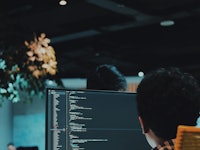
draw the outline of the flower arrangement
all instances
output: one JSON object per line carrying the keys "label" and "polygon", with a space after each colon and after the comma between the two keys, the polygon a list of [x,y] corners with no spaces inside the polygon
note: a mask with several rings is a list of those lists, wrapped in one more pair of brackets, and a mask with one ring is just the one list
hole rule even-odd
{"label": "flower arrangement", "polygon": [[[21,101],[28,102],[32,101],[32,97],[37,94],[37,95],[44,96],[45,88],[46,86],[45,81],[48,79],[55,79],[58,71],[57,66],[57,62],[54,49],[53,47],[49,45],[50,39],[46,38],[46,36],[43,32],[39,37],[34,36],[34,40],[30,41],[31,42],[25,41],[24,44],[25,48],[21,51],[17,50],[9,54],[5,52],[1,54],[0,63],[0,104],[1,106],[5,98],[13,102],[17,102]],[[22,99],[20,95],[20,91],[26,92],[27,96]]]}
{"label": "flower arrangement", "polygon": [[0,86],[1,84],[0,91],[0,105],[1,105],[4,99],[2,98],[6,97],[7,99],[12,101],[13,102],[17,102],[19,99],[19,94],[17,90],[16,90],[18,83],[19,76],[15,76],[14,74],[19,71],[19,69],[17,65],[13,66],[12,68],[8,68],[8,67],[5,60],[1,59],[0,60]]}
{"label": "flower arrangement", "polygon": [[29,44],[26,40],[25,43],[26,47],[29,49],[26,53],[28,57],[26,64],[28,68],[29,71],[32,72],[32,75],[37,78],[41,77],[42,76],[46,76],[47,74],[54,75],[56,74],[57,70],[57,63],[55,55],[55,51],[54,51],[53,47],[48,45],[50,43],[50,39],[46,38],[46,36],[43,32],[37,39],[36,36],[33,42],[32,40]]}

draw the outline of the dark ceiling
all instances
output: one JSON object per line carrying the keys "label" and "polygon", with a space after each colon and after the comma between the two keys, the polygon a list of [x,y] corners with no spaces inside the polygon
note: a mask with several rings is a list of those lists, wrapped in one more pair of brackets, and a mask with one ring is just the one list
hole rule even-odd
{"label": "dark ceiling", "polygon": [[[54,48],[56,52],[56,56],[58,61],[59,73],[62,78],[82,77],[86,77],[92,69],[94,69],[97,65],[107,63],[116,65],[122,73],[128,76],[133,75],[137,75],[137,71],[142,71],[147,72],[152,69],[159,67],[172,66],[176,66],[190,72],[196,76],[200,76],[200,0],[107,0],[68,0],[67,6],[58,6],[58,0],[11,0],[0,2],[0,41],[9,41],[10,44],[17,44],[21,43],[35,33],[39,35],[41,33],[46,33],[47,37],[51,39],[51,44]],[[161,26],[160,22],[165,20],[172,20],[176,23],[172,26]]]}

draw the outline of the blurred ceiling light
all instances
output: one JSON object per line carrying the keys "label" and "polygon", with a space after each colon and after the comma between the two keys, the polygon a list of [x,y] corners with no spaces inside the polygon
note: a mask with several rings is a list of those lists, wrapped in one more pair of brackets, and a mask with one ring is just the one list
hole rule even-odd
{"label": "blurred ceiling light", "polygon": [[144,75],[144,72],[140,71],[139,73],[138,71],[138,76],[141,77],[145,76]]}
{"label": "blurred ceiling light", "polygon": [[165,27],[174,25],[176,23],[172,20],[164,20],[160,22],[160,25]]}
{"label": "blurred ceiling light", "polygon": [[65,0],[60,0],[59,2],[60,6],[61,4],[62,6],[67,4],[67,1]]}

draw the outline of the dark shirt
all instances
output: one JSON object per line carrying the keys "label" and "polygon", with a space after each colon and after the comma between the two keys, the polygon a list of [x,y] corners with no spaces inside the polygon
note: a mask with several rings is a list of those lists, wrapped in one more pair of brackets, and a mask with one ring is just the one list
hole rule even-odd
{"label": "dark shirt", "polygon": [[175,139],[171,139],[173,140],[166,141],[162,144],[157,146],[156,148],[152,149],[153,150],[174,150]]}

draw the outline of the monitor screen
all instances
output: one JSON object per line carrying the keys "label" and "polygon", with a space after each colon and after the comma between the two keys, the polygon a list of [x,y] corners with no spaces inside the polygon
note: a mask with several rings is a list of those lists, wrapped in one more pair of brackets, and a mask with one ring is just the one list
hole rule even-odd
{"label": "monitor screen", "polygon": [[150,148],[141,130],[138,119],[136,108],[135,93],[122,92],[93,90],[78,90],[56,89],[47,89],[46,120],[46,150],[123,150],[127,149],[138,150],[145,150]]}

